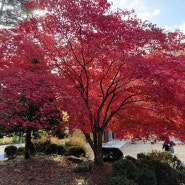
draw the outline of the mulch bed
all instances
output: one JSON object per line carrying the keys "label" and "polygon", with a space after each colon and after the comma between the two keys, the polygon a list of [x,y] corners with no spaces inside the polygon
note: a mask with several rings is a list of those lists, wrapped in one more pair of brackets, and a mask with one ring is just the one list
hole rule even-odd
{"label": "mulch bed", "polygon": [[76,185],[81,184],[78,182],[83,182],[83,180],[88,180],[90,185],[108,185],[109,178],[111,175],[111,164],[105,163],[101,166],[97,166],[93,164],[92,170],[87,172],[74,172],[74,168],[76,167],[76,164],[68,160],[64,157],[55,156],[55,157],[42,156],[39,156],[26,160],[22,157],[17,158],[12,160],[2,161],[0,163],[0,185]]}

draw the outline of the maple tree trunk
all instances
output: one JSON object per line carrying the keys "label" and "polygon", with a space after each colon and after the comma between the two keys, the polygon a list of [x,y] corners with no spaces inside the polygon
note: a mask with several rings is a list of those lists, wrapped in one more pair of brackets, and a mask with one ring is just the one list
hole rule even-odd
{"label": "maple tree trunk", "polygon": [[93,133],[94,139],[93,137],[94,141],[94,146],[93,150],[94,154],[94,162],[98,165],[102,165],[103,161],[102,154],[102,134],[103,134],[102,130],[99,129],[94,132],[96,133]]}
{"label": "maple tree trunk", "polygon": [[26,134],[25,147],[25,159],[29,159],[30,157],[30,153],[31,139],[31,130],[29,128],[26,130]]}

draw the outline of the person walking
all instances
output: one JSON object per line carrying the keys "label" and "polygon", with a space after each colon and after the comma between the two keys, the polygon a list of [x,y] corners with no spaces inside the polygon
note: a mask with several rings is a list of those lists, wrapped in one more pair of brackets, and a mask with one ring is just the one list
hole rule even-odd
{"label": "person walking", "polygon": [[162,148],[166,150],[164,151],[170,151],[170,144],[166,141],[165,141]]}
{"label": "person walking", "polygon": [[176,145],[173,140],[170,140],[169,144],[170,150],[172,155],[174,155],[174,146]]}

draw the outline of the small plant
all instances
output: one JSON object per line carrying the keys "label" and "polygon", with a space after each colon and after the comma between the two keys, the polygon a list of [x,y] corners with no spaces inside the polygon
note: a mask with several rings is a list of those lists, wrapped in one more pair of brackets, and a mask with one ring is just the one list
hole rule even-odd
{"label": "small plant", "polygon": [[58,145],[57,150],[57,154],[60,155],[64,155],[65,154],[65,150],[64,146],[60,145]]}
{"label": "small plant", "polygon": [[116,161],[114,162],[112,166],[112,175],[115,176],[120,176],[124,175],[127,179],[136,180],[137,180],[139,172],[139,170],[134,162],[130,160],[124,159],[120,159],[122,160]]}
{"label": "small plant", "polygon": [[48,147],[45,152],[47,155],[56,154],[58,153],[58,145],[54,143],[51,143]]}
{"label": "small plant", "polygon": [[168,152],[165,151],[163,152],[153,150],[153,151],[146,154],[145,156],[149,158],[149,159],[156,160],[160,161],[164,163],[168,163],[171,166],[176,169],[180,164],[181,161],[177,158],[178,157],[174,155],[174,156],[170,154],[172,153]]}
{"label": "small plant", "polygon": [[79,137],[80,138],[76,137],[72,136],[74,137],[67,138],[63,140],[63,144],[65,147],[66,148],[73,146],[77,146],[84,147],[86,143],[84,139]]}
{"label": "small plant", "polygon": [[14,138],[13,136],[11,137],[4,136],[4,137],[0,139],[0,143],[1,145],[8,144],[13,144],[17,142],[18,142],[18,137],[15,136]]}
{"label": "small plant", "polygon": [[5,156],[9,159],[15,158],[17,154],[17,147],[12,145],[8,146],[7,146],[4,151],[5,152]]}
{"label": "small plant", "polygon": [[123,154],[121,150],[118,148],[107,148],[103,147],[102,149],[102,153],[103,161],[106,162],[113,162],[119,160],[123,158]]}
{"label": "small plant", "polygon": [[25,147],[18,147],[17,151],[17,155],[24,155],[25,151]]}
{"label": "small plant", "polygon": [[47,140],[39,140],[34,142],[35,147],[36,151],[36,152],[41,153],[45,153],[45,152],[50,144],[51,144],[51,142],[48,138]]}
{"label": "small plant", "polygon": [[79,146],[72,146],[68,148],[66,152],[66,154],[67,156],[72,155],[78,157],[85,157],[85,152],[84,148],[83,148]]}
{"label": "small plant", "polygon": [[[90,180],[75,180],[77,181],[71,184],[72,185],[93,185],[88,181]],[[62,183],[59,185],[69,185],[66,183]]]}
{"label": "small plant", "polygon": [[[155,174],[155,177],[158,183],[162,184],[174,185],[174,184],[178,185],[179,184],[178,177],[178,171],[173,168],[173,156],[167,152],[162,152],[152,151],[152,152],[145,155],[146,154],[139,154],[138,157],[137,163],[136,163],[139,169],[141,170],[144,168],[145,168]],[[145,174],[141,174],[141,178],[139,179],[145,179],[152,175],[145,171]],[[176,158],[175,159],[176,161]]]}
{"label": "small plant", "polygon": [[[127,155],[124,159],[114,162],[112,166],[112,177],[110,181],[110,185],[123,184],[129,184],[134,182],[138,185],[159,185],[157,184],[164,185],[179,185],[185,182],[185,173],[177,169],[173,168],[173,166],[171,165],[174,161],[168,160],[172,158],[168,157],[166,158],[167,154],[155,153],[157,152],[150,154],[144,154],[142,153],[138,154],[138,159],[135,159]],[[173,160],[178,160],[175,158],[173,158]]]}
{"label": "small plant", "polygon": [[50,137],[50,139],[51,143],[60,144],[61,143],[58,137]]}
{"label": "small plant", "polygon": [[126,176],[122,175],[123,176],[118,176],[111,178],[110,183],[109,181],[109,185],[139,185],[132,180],[127,179]]}
{"label": "small plant", "polygon": [[158,185],[157,180],[155,174],[156,173],[148,168],[140,168],[138,177],[137,182],[139,185]]}

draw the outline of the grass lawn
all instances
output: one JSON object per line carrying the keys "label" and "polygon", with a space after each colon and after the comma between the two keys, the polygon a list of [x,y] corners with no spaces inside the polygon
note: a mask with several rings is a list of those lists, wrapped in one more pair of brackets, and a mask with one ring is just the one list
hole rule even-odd
{"label": "grass lawn", "polygon": [[74,172],[74,167],[75,169],[76,164],[68,160],[64,157],[60,156],[37,156],[25,161],[24,157],[19,157],[15,159],[11,160],[4,161],[0,161],[0,184],[5,185],[108,185],[109,178],[111,175],[111,164],[105,163],[100,167],[93,165],[92,171],[86,172]]}

